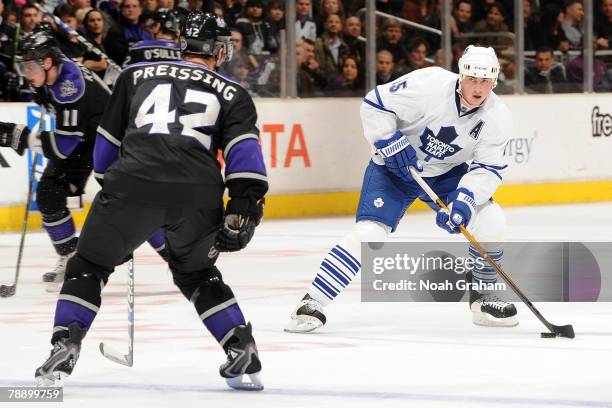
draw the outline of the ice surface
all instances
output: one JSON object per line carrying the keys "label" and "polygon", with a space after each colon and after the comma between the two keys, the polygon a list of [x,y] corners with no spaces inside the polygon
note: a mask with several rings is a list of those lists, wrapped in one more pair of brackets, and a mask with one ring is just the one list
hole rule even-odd
{"label": "ice surface", "polygon": [[[176,289],[161,259],[146,244],[136,252],[136,315],[135,364],[131,369],[108,361],[97,351],[100,340],[120,350],[127,350],[126,266],[118,268],[104,292],[102,308],[85,341],[78,365],[66,384],[63,407],[247,407],[494,407],[612,407],[612,303],[538,303],[539,310],[554,324],[574,324],[576,339],[540,339],[539,334],[544,328],[526,308],[519,304],[520,326],[513,328],[486,328],[473,326],[466,303],[361,303],[359,281],[355,281],[328,310],[328,324],[319,332],[303,335],[283,333],[283,326],[317,270],[321,257],[354,223],[351,217],[281,221],[266,220],[258,229],[252,245],[242,253],[222,256],[217,264],[234,291],[245,314],[252,323],[264,369],[262,375],[267,390],[260,393],[230,391],[217,371],[225,357],[190,305]],[[40,276],[54,266],[56,257],[47,237],[41,232],[28,235],[21,278],[15,298],[0,299],[0,386],[32,385],[34,371],[48,355],[56,294],[46,293]],[[612,203],[600,204],[513,208],[506,209],[509,227],[508,240],[587,240],[612,241],[611,222],[603,222],[601,214],[612,214]],[[449,240],[450,236],[435,226],[433,212],[408,213],[393,240]],[[0,234],[0,283],[10,284],[16,257],[18,234]]]}

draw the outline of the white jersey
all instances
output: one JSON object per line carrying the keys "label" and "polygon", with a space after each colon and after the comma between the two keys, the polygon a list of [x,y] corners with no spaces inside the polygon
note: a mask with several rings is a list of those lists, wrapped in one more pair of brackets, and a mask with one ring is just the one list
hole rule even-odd
{"label": "white jersey", "polygon": [[409,139],[423,167],[422,177],[438,176],[463,163],[471,162],[469,171],[461,180],[459,185],[473,192],[475,200],[479,205],[489,200],[501,182],[508,165],[504,153],[505,147],[513,132],[513,124],[511,114],[505,104],[492,91],[481,107],[465,112],[461,112],[459,95],[457,91],[459,76],[442,68],[432,67],[414,71],[387,84],[379,85],[367,94],[361,107],[361,116],[365,137],[372,145],[372,159],[376,164],[384,165],[383,159],[375,153],[374,142],[388,139],[398,130]]}

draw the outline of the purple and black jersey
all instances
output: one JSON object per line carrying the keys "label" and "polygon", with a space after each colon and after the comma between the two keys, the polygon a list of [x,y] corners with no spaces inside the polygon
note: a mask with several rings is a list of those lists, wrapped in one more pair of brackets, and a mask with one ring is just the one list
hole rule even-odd
{"label": "purple and black jersey", "polygon": [[41,133],[41,139],[44,156],[52,160],[64,160],[68,159],[91,165],[93,148],[96,136],[97,127],[101,118],[110,95],[110,90],[98,77],[86,68],[70,60],[65,59],[58,67],[58,77],[54,84],[46,87],[47,98],[46,103],[54,111],[56,119],[56,126],[54,131]]}
{"label": "purple and black jersey", "polygon": [[[242,87],[199,64],[182,61],[137,64],[128,67],[119,77],[99,128],[94,154],[94,169],[96,177],[104,179],[105,190],[125,198],[148,203],[215,208],[222,206],[221,198],[226,185],[232,199],[248,199],[249,203],[262,199],[268,188],[266,170],[259,141],[259,130],[256,126],[257,114],[253,100]],[[223,151],[225,165],[225,182],[222,176],[218,155],[219,150]]]}
{"label": "purple and black jersey", "polygon": [[179,43],[167,40],[145,40],[137,43],[130,47],[128,58],[125,63],[125,66],[143,62],[157,62],[166,61],[181,60],[181,49]]}

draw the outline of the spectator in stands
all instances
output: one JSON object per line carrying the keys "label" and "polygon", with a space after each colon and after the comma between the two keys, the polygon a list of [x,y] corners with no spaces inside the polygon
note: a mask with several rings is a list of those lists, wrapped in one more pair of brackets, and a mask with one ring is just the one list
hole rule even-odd
{"label": "spectator in stands", "polygon": [[473,12],[473,4],[471,0],[459,0],[454,7],[453,12],[451,18],[451,29],[452,35],[455,39],[459,37],[464,33],[470,33],[474,31],[474,23],[472,18]]}
{"label": "spectator in stands", "polygon": [[42,17],[41,13],[35,5],[31,4],[27,4],[22,7],[21,13],[20,26],[20,38],[22,39],[33,32],[36,25],[42,21]]}
{"label": "spectator in stands", "polygon": [[139,0],[123,0],[121,7],[121,24],[123,27],[123,34],[130,47],[137,42],[145,40],[150,40],[153,38],[140,22],[140,17],[142,13],[142,8]]}
{"label": "spectator in stands", "polygon": [[[58,28],[58,32],[56,38],[63,54],[72,59],[82,62],[82,57],[86,50],[84,46],[73,36],[69,35],[66,31]],[[77,30],[78,26],[74,8],[69,3],[63,3],[55,8],[53,14],[58,17],[75,31]]]}
{"label": "spectator in stands", "polygon": [[265,21],[263,13],[263,2],[260,0],[248,0],[246,3],[246,12],[244,16],[240,17],[236,20],[236,27],[242,34],[245,48],[247,49],[249,54],[258,55],[267,55],[276,52],[279,45],[276,40],[275,34],[269,24]]}
{"label": "spectator in stands", "polygon": [[147,21],[150,17],[152,17],[158,8],[158,0],[142,0],[141,4],[142,6],[142,13],[140,17],[140,22],[143,23]]}
{"label": "spectator in stands", "polygon": [[319,65],[315,57],[315,43],[307,39],[299,40],[296,46],[296,58],[298,69],[297,78],[298,95],[302,97],[323,96],[322,90],[327,87],[327,81],[325,77],[322,73]]}
{"label": "spectator in stands", "polygon": [[531,0],[523,0],[524,8],[524,50],[535,50],[543,46],[545,41],[544,38],[544,34],[540,20],[538,16],[532,12]]}
{"label": "spectator in stands", "polygon": [[[107,17],[101,10],[95,9],[91,9],[85,16],[83,21],[84,31],[84,36],[89,40],[97,47],[109,56],[113,61],[119,65],[123,64],[128,54],[128,44],[121,31],[108,22]],[[107,64],[99,56],[92,52],[83,55],[83,64],[87,67],[95,71],[99,71],[106,70]]]}
{"label": "spectator in stands", "polygon": [[245,0],[225,0],[224,9],[224,14],[226,23],[231,27],[235,26],[236,20],[242,15],[245,10],[244,4],[246,4]]}
{"label": "spectator in stands", "polygon": [[400,77],[401,73],[395,70],[395,65],[393,61],[393,57],[392,53],[387,50],[381,50],[376,53],[376,84],[379,85],[392,81]]}
{"label": "spectator in stands", "polygon": [[340,0],[321,0],[320,5],[318,11],[318,17],[315,19],[317,27],[317,34],[318,36],[322,35],[325,28],[327,17],[331,14],[336,14],[340,16],[341,20],[344,20],[345,15],[344,11],[343,4]]}
{"label": "spectator in stands", "polygon": [[233,58],[229,61],[222,65],[219,70],[219,73],[227,77],[233,77],[234,66],[238,61],[242,60],[246,60],[250,71],[255,70],[255,65],[253,65],[252,60],[254,57],[249,56],[246,50],[243,46],[243,38],[241,32],[235,28],[231,28],[231,40],[233,47]]}
{"label": "spectator in stands", "polygon": [[343,97],[352,96],[364,96],[364,84],[363,77],[359,68],[358,62],[356,56],[349,56],[343,60],[341,74],[333,80],[330,86],[331,92],[332,90],[331,96]]}
{"label": "spectator in stands", "polygon": [[365,42],[358,39],[362,32],[362,25],[360,19],[355,16],[350,16],[346,18],[344,28],[343,38],[349,49],[349,53],[353,55],[357,58],[358,66],[363,69],[365,58]]}
{"label": "spectator in stands", "polygon": [[321,37],[316,40],[315,51],[316,59],[320,66],[323,74],[329,77],[333,77],[340,72],[341,63],[349,54],[349,48],[342,38],[342,33],[343,27],[340,15],[336,14],[329,14],[325,23],[325,30]]}
{"label": "spectator in stands", "polygon": [[[566,74],[568,86],[570,92],[583,92],[584,59],[582,55],[579,55],[566,64]],[[597,58],[594,58],[593,65],[593,90],[596,92],[608,92],[612,90],[612,76],[601,59]]]}
{"label": "spectator in stands", "polygon": [[249,64],[246,58],[242,57],[235,58],[235,62],[232,66],[232,74],[229,78],[238,83],[250,93],[252,94],[250,76]]}
{"label": "spectator in stands", "polygon": [[401,73],[406,73],[411,72],[415,70],[431,66],[426,60],[428,52],[428,43],[423,39],[418,37],[412,40],[411,40],[408,46],[408,61],[405,68]]}
{"label": "spectator in stands", "polygon": [[499,61],[501,71],[498,77],[498,82],[494,92],[497,94],[512,94],[515,92],[517,81],[516,76],[515,51],[511,49],[503,53],[502,52],[502,57],[498,59]]}
{"label": "spectator in stands", "polygon": [[560,24],[565,20],[565,14],[560,6],[554,3],[551,3],[546,5],[543,9],[541,17],[542,27],[544,34],[544,45],[559,51],[564,52],[568,51],[570,47],[570,44]]}
{"label": "spectator in stands", "polygon": [[285,19],[284,2],[280,0],[270,0],[267,5],[268,12],[267,13],[267,19],[268,23],[272,29],[272,31],[276,37],[276,41],[280,46],[280,36],[281,30],[285,29]]}
{"label": "spectator in stands", "polygon": [[173,0],[158,0],[158,5],[157,9],[162,8],[174,9],[175,7],[175,1]]}
{"label": "spectator in stands", "polygon": [[536,52],[534,66],[526,67],[525,72],[525,91],[528,93],[545,93],[547,94],[565,92],[566,88],[566,79],[564,67],[560,64],[556,63],[554,59],[553,49],[549,47],[541,47]]}
{"label": "spectator in stands", "polygon": [[9,101],[14,98],[13,94],[19,83],[19,79],[15,72],[13,72],[13,64],[14,44],[15,30],[14,25],[9,24],[5,18],[4,11],[4,3],[0,0],[0,101]]}
{"label": "spectator in stands", "polygon": [[567,0],[565,7],[565,18],[561,23],[561,27],[570,44],[570,49],[582,49],[582,39],[581,22],[584,15],[583,5],[581,0]]}
{"label": "spectator in stands", "polygon": [[597,48],[602,49],[612,49],[612,0],[601,0],[600,13],[595,13],[594,35],[595,34]]}
{"label": "spectator in stands", "polygon": [[376,50],[388,50],[393,56],[393,60],[396,66],[401,66],[405,64],[407,56],[407,51],[401,41],[402,35],[401,25],[396,19],[386,19],[382,26],[382,37],[377,42]]}
{"label": "spectator in stands", "polygon": [[315,22],[311,15],[312,13],[312,4],[311,0],[297,0],[296,9],[296,38],[299,40],[303,38],[313,41],[316,41],[317,35],[317,27]]}
{"label": "spectator in stands", "polygon": [[[477,23],[474,29],[475,32],[507,33],[509,30],[508,26],[504,23],[505,18],[504,11],[502,4],[498,2],[496,2],[491,5],[487,11],[486,18]],[[482,46],[490,46],[498,49],[502,49],[513,45],[513,40],[509,37],[501,35],[499,36],[485,36],[478,38],[477,43]]]}
{"label": "spectator in stands", "polygon": [[75,15],[77,10],[82,9],[89,8],[93,5],[91,5],[91,0],[68,0],[68,4],[74,9]]}

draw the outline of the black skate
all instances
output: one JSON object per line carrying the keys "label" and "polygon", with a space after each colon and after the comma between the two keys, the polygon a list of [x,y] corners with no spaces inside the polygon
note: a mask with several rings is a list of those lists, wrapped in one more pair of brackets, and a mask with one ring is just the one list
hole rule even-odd
{"label": "black skate", "polygon": [[255,342],[252,333],[252,327],[250,323],[246,325],[242,325],[235,327],[232,335],[224,346],[227,356],[227,362],[220,367],[220,375],[225,378],[228,385],[232,388],[240,390],[257,391],[263,390],[264,387],[259,375],[261,371],[261,366]]}
{"label": "black skate", "polygon": [[35,376],[37,386],[44,387],[62,387],[64,379],[71,375],[79,356],[82,340],[86,334],[86,330],[80,328],[77,323],[71,323],[68,329],[69,337],[63,337],[54,342],[52,350],[48,359],[44,362],[42,366],[36,369]]}
{"label": "black skate", "polygon": [[326,317],[324,313],[323,306],[320,302],[313,298],[307,293],[296,308],[291,317],[289,322],[283,331],[293,333],[305,333],[313,331],[323,326],[326,322]]}
{"label": "black skate", "polygon": [[[473,321],[475,325],[490,326],[502,326],[509,327],[518,325],[517,310],[514,304],[505,301],[494,293],[488,292],[480,292],[470,287],[470,299],[469,297],[470,308],[473,313]],[[473,283],[471,273],[468,273],[466,278],[469,283]]]}

